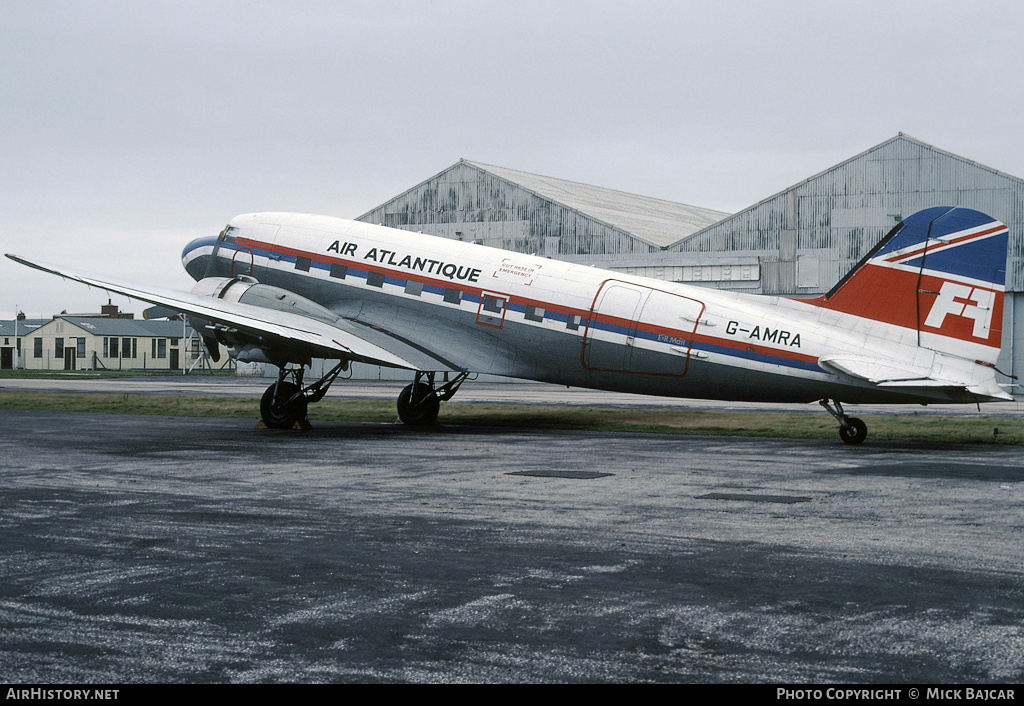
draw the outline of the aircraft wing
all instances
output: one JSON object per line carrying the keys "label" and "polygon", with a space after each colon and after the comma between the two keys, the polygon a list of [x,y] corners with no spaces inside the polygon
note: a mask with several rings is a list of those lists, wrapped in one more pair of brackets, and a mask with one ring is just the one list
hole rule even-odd
{"label": "aircraft wing", "polygon": [[161,288],[142,288],[136,285],[29,260],[7,253],[8,258],[24,265],[111,292],[171,309],[244,334],[272,346],[294,349],[315,357],[343,359],[414,370],[438,370],[455,369],[447,365],[439,366],[439,358],[428,351],[376,329],[342,319],[332,324],[293,313]]}

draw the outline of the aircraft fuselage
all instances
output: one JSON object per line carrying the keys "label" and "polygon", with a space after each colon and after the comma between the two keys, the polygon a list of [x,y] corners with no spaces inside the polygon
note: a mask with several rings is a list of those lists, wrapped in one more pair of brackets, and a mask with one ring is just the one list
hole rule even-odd
{"label": "aircraft fuselage", "polygon": [[897,355],[902,347],[920,357],[916,331],[862,319],[797,300],[725,292],[656,280],[353,221],[320,216],[266,213],[235,217],[220,238],[193,241],[182,254],[185,267],[194,278],[248,275],[263,283],[289,290],[349,319],[384,331],[407,344],[430,352],[438,370],[464,370],[591,388],[679,397],[755,401],[767,400],[805,402],[830,397],[849,402],[906,402],[969,401],[975,398],[939,389],[934,392],[887,390],[824,368],[818,361],[824,356]]}

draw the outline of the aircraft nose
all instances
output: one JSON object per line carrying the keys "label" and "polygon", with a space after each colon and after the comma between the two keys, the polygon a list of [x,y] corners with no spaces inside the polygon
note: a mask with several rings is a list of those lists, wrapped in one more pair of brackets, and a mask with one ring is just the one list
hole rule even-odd
{"label": "aircraft nose", "polygon": [[184,268],[194,279],[199,280],[204,276],[207,269],[208,259],[212,254],[219,236],[198,238],[191,241],[184,247],[181,258]]}

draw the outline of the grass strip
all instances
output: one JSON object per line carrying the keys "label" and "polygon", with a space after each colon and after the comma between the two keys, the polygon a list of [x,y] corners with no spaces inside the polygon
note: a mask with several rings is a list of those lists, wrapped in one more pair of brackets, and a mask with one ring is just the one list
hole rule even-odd
{"label": "grass strip", "polygon": [[[440,420],[442,424],[552,429],[817,439],[837,439],[837,423],[823,412],[740,412],[734,411],[504,404],[450,402],[442,405]],[[0,390],[0,408],[172,416],[245,418],[258,419],[258,400],[242,397],[174,395],[152,395],[129,393],[62,393]],[[1024,419],[984,416],[944,417],[898,412],[891,414],[861,415],[869,426],[869,440],[912,441],[939,443],[981,443],[1024,446]],[[397,418],[394,401],[326,399],[310,407],[310,420],[368,422],[394,422]]]}

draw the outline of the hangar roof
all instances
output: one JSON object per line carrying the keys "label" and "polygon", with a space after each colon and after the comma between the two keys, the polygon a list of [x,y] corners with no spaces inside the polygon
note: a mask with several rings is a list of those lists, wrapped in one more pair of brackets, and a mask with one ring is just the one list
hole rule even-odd
{"label": "hangar roof", "polygon": [[620,230],[631,236],[657,247],[666,247],[727,217],[729,213],[620,191],[462,159],[463,163],[511,183],[544,199],[551,201]]}
{"label": "hangar roof", "polygon": [[[400,209],[409,209],[403,200],[460,169],[468,169],[504,183],[536,198],[553,204],[655,248],[664,248],[729,216],[729,213],[521,171],[463,159],[455,164],[357,218],[364,221],[370,219],[380,222],[380,216],[387,213],[390,205],[398,204]],[[408,221],[418,224],[424,221]]]}

